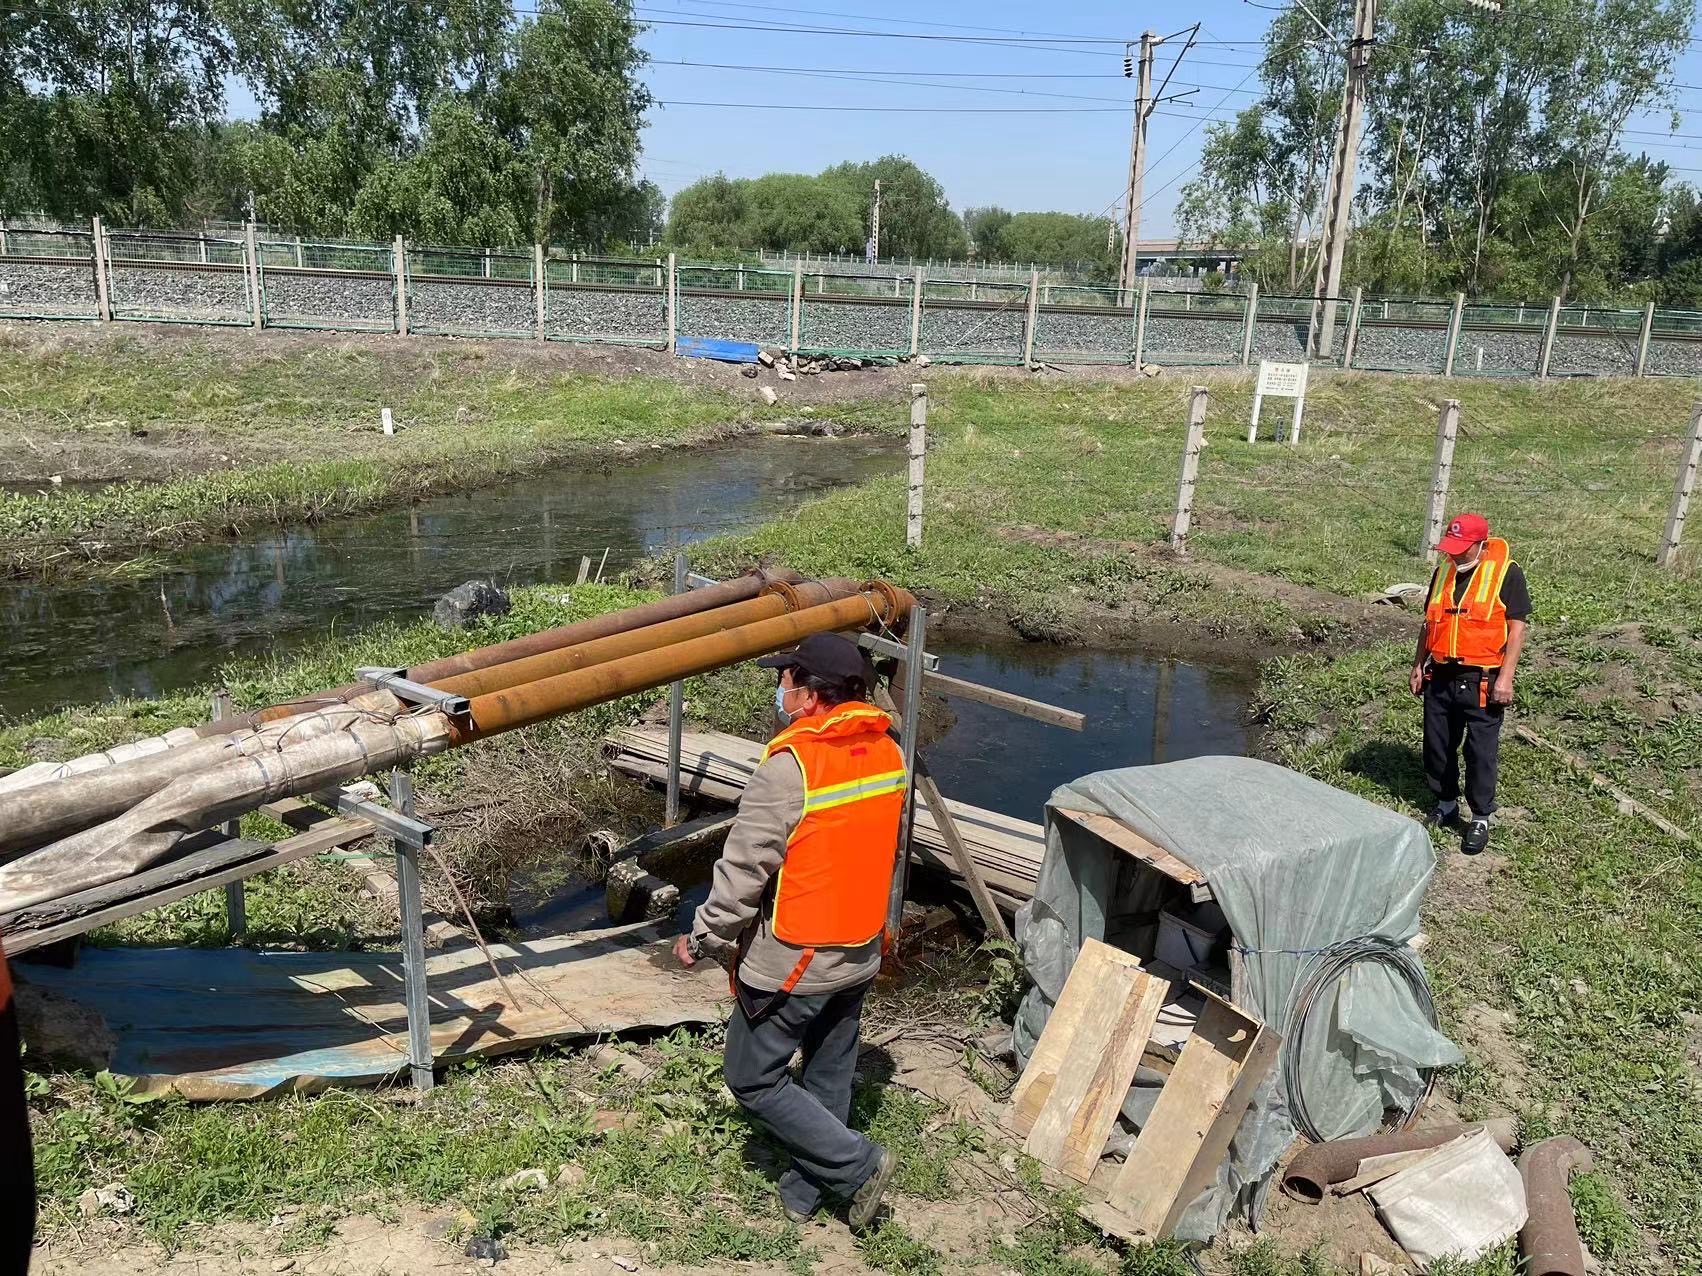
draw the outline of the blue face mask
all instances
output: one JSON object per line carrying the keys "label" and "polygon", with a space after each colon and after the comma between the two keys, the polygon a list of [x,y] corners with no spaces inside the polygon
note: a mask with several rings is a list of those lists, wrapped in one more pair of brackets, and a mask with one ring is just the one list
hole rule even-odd
{"label": "blue face mask", "polygon": [[774,698],[775,707],[778,718],[783,725],[789,725],[793,716],[785,709],[785,698],[789,689],[781,685],[777,685]]}

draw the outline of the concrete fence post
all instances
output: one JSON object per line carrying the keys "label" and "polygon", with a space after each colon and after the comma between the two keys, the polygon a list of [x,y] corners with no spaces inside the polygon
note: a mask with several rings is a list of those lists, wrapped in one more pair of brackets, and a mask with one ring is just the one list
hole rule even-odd
{"label": "concrete fence post", "polygon": [[1242,336],[1240,354],[1240,363],[1242,367],[1250,367],[1250,362],[1257,316],[1258,288],[1256,282],[1250,286],[1245,298]]}
{"label": "concrete fence post", "polygon": [[542,341],[546,340],[547,298],[547,281],[545,256],[542,244],[533,244],[533,270],[535,322],[535,340]]}
{"label": "concrete fence post", "polygon": [[407,284],[408,280],[406,251],[402,235],[397,235],[394,239],[392,247],[392,268],[395,287],[397,333],[406,337],[409,333],[408,296]]}
{"label": "concrete fence post", "polygon": [[1199,456],[1203,446],[1205,421],[1208,403],[1208,391],[1206,386],[1193,386],[1191,392],[1188,421],[1175,514],[1168,543],[1179,555],[1187,552],[1186,540],[1191,524],[1191,513],[1198,472]]}
{"label": "concrete fence post", "polygon": [[1032,367],[1037,323],[1040,285],[1038,271],[1032,271],[1028,288],[1025,323],[1023,361],[1025,367]]}
{"label": "concrete fence post", "polygon": [[1343,369],[1351,369],[1356,347],[1359,330],[1363,299],[1363,287],[1356,286],[1352,294],[1347,328],[1344,340],[1342,364]]}
{"label": "concrete fence post", "polygon": [[1448,324],[1447,335],[1447,348],[1445,354],[1443,376],[1453,376],[1454,368],[1461,330],[1465,297],[1463,292],[1458,292],[1455,297]]}
{"label": "concrete fence post", "polygon": [[1546,379],[1549,375],[1553,348],[1557,331],[1561,306],[1561,298],[1557,296],[1552,299],[1545,325],[1541,343],[1537,373],[1538,379]]}
{"label": "concrete fence post", "polygon": [[1658,559],[1660,567],[1671,568],[1675,566],[1682,539],[1683,528],[1702,462],[1702,402],[1699,402],[1691,417],[1689,435],[1676,481],[1673,501],[1665,529]]}
{"label": "concrete fence post", "polygon": [[304,266],[304,258],[302,237],[298,235],[294,241],[294,263],[297,269],[302,269]]}
{"label": "concrete fence post", "polygon": [[667,316],[667,349],[670,354],[676,353],[678,321],[678,282],[676,253],[669,253],[667,259],[666,271],[665,305]]}
{"label": "concrete fence post", "polygon": [[97,215],[92,218],[92,261],[96,287],[98,319],[101,323],[112,322],[112,311],[109,288],[109,250],[101,217]]}
{"label": "concrete fence post", "polygon": [[1640,378],[1645,376],[1652,334],[1652,327],[1655,310],[1654,302],[1650,301],[1646,304],[1640,329],[1634,375]]}
{"label": "concrete fence post", "polygon": [[1427,562],[1434,562],[1437,552],[1434,548],[1441,535],[1446,516],[1446,504],[1450,487],[1452,463],[1458,429],[1460,404],[1458,400],[1449,399],[1445,401],[1438,417],[1436,445],[1423,551]]}
{"label": "concrete fence post", "polygon": [[908,443],[908,478],[906,540],[907,546],[913,549],[921,546],[925,472],[927,404],[927,385],[914,382],[911,386],[911,407]]}
{"label": "concrete fence post", "polygon": [[1139,280],[1136,299],[1134,323],[1134,365],[1138,370],[1144,366],[1145,338],[1146,334],[1149,293],[1149,281],[1144,277]]}
{"label": "concrete fence post", "polygon": [[924,275],[923,268],[917,267],[914,274],[913,291],[911,307],[910,354],[914,357],[920,353],[920,344]]}
{"label": "concrete fence post", "polygon": [[251,311],[251,327],[258,331],[263,325],[262,289],[260,255],[255,223],[249,220],[245,228],[245,257],[246,279]]}
{"label": "concrete fence post", "polygon": [[790,350],[794,355],[800,350],[803,286],[802,261],[794,262],[794,268],[791,301],[790,328]]}

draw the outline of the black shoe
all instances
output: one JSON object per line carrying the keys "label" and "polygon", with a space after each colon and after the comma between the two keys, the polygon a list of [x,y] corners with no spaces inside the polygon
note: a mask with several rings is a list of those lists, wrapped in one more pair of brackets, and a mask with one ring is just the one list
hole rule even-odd
{"label": "black shoe", "polygon": [[1439,802],[1430,812],[1427,822],[1433,826],[1448,827],[1457,823],[1459,816],[1459,808],[1457,800],[1452,802]]}
{"label": "black shoe", "polygon": [[1462,852],[1469,855],[1474,855],[1484,850],[1489,839],[1489,823],[1487,819],[1473,819],[1463,832],[1461,846]]}
{"label": "black shoe", "polygon": [[896,1157],[887,1149],[879,1148],[874,1170],[852,1196],[847,1221],[853,1229],[860,1230],[866,1228],[873,1220],[878,1210],[885,1189],[897,1167]]}

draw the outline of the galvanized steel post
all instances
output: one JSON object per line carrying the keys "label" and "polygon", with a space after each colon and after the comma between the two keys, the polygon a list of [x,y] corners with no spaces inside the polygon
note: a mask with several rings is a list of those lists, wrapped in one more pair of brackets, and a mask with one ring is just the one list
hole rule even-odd
{"label": "galvanized steel post", "polygon": [[1258,298],[1258,287],[1256,282],[1250,285],[1246,296],[1240,357],[1241,367],[1249,367],[1256,322]]}
{"label": "galvanized steel post", "polygon": [[1557,296],[1552,299],[1547,318],[1541,344],[1537,374],[1539,379],[1546,379],[1549,375],[1553,348],[1557,331],[1561,306],[1561,298]]}
{"label": "galvanized steel post", "polygon": [[[683,680],[676,680],[670,684],[669,707],[667,781],[665,813],[665,827],[671,827],[678,823],[680,808],[680,767],[683,727]],[[685,592],[689,565],[686,553],[679,549],[674,556],[674,576],[673,593],[677,595]]]}
{"label": "galvanized steel post", "polygon": [[1663,536],[1663,541],[1658,560],[1660,566],[1670,568],[1676,564],[1689,505],[1696,485],[1699,467],[1702,467],[1702,403],[1698,403],[1691,419],[1689,436],[1675,485],[1674,498]]}
{"label": "galvanized steel post", "polygon": [[[396,856],[405,999],[411,1082],[422,1094],[434,1088],[428,980],[424,942],[424,927],[419,865],[419,848],[400,836],[392,838]],[[401,769],[392,769],[389,782],[390,805],[401,815],[413,817],[415,808],[411,776]]]}
{"label": "galvanized steel post", "polygon": [[1434,562],[1437,553],[1435,546],[1440,538],[1446,515],[1446,505],[1451,479],[1451,469],[1458,428],[1460,403],[1451,399],[1445,402],[1439,414],[1436,446],[1424,544],[1423,548],[1427,562]]}
{"label": "galvanized steel post", "polygon": [[1444,359],[1443,376],[1453,376],[1457,349],[1460,336],[1465,298],[1463,292],[1458,292],[1451,310],[1447,331],[1447,346]]}
{"label": "galvanized steel post", "polygon": [[[245,894],[243,880],[239,880],[225,884],[224,895],[227,918],[227,934],[234,938],[246,931]],[[211,717],[213,721],[221,721],[231,716],[231,698],[228,690],[221,688],[211,694]],[[220,825],[220,831],[226,838],[233,839],[239,836],[239,821],[233,820]]]}
{"label": "galvanized steel post", "polygon": [[406,252],[402,235],[397,235],[394,240],[392,250],[392,269],[395,292],[395,312],[397,333],[406,337],[409,333]]}
{"label": "galvanized steel post", "polygon": [[533,267],[535,326],[535,340],[542,341],[546,339],[547,290],[545,257],[542,244],[533,244]]}
{"label": "galvanized steel post", "polygon": [[1040,285],[1038,271],[1032,271],[1028,291],[1025,322],[1023,363],[1025,367],[1032,366],[1035,341],[1035,331],[1037,324]]}
{"label": "galvanized steel post", "polygon": [[1646,304],[1640,330],[1634,375],[1640,378],[1646,376],[1646,369],[1652,334],[1652,327],[1655,310],[1654,304],[1652,300]]}
{"label": "galvanized steel post", "polygon": [[928,398],[926,384],[916,383],[911,385],[911,408],[908,444],[908,480],[906,541],[909,548],[920,548],[922,534]]}
{"label": "galvanized steel post", "polygon": [[1198,471],[1199,456],[1203,446],[1204,428],[1208,402],[1208,391],[1206,386],[1192,386],[1188,423],[1178,493],[1177,505],[1169,540],[1171,547],[1179,554],[1186,554],[1186,540],[1191,524],[1191,512]]}
{"label": "galvanized steel post", "polygon": [[259,330],[263,325],[262,294],[259,248],[255,223],[249,220],[245,228],[245,274],[250,303],[252,329]]}
{"label": "galvanized steel post", "polygon": [[109,288],[109,247],[107,243],[101,217],[97,215],[92,218],[92,239],[93,267],[95,278],[99,321],[104,323],[112,321],[112,311]]}
{"label": "galvanized steel post", "polygon": [[1351,368],[1357,343],[1363,302],[1362,287],[1356,286],[1353,292],[1344,344],[1342,366],[1345,370]]}

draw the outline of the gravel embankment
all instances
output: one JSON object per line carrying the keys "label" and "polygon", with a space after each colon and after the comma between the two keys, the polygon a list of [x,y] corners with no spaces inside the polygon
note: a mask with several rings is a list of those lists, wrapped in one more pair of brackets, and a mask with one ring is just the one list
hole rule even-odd
{"label": "gravel embankment", "polygon": [[288,274],[269,272],[264,276],[267,321],[313,327],[395,330],[394,286],[389,278],[340,277]]}
{"label": "gravel embankment", "polygon": [[746,298],[725,298],[681,293],[679,300],[680,314],[678,328],[680,335],[750,342],[765,346],[784,347],[790,343],[790,296]]}
{"label": "gravel embankment", "polygon": [[115,263],[111,269],[110,300],[115,317],[158,318],[169,321],[192,321],[244,324],[252,321],[246,275],[241,269],[217,270],[184,270]]}
{"label": "gravel embankment", "polygon": [[1189,319],[1149,316],[1146,327],[1143,354],[1144,361],[1162,365],[1195,362],[1218,364],[1239,360],[1242,324],[1235,320]]}
{"label": "gravel embankment", "polygon": [[58,317],[69,316],[95,316],[98,312],[98,299],[91,265],[82,267],[8,262],[0,262],[0,314]]}
{"label": "gravel embankment", "polygon": [[972,309],[953,307],[936,303],[924,304],[919,342],[922,352],[935,356],[963,356],[974,355],[1021,359],[1025,316],[1021,304],[1005,309]]}
{"label": "gravel embankment", "polygon": [[532,286],[487,282],[470,283],[410,280],[408,302],[409,328],[420,331],[475,336],[506,335],[533,337],[536,331],[536,303]]}
{"label": "gravel embankment", "polygon": [[1041,310],[1036,319],[1035,358],[1066,363],[1073,354],[1096,362],[1116,358],[1131,359],[1133,348],[1133,321],[1129,314],[1109,311],[1102,315],[1070,313],[1054,313]]}
{"label": "gravel embankment", "polygon": [[[911,305],[872,305],[807,299],[802,309],[800,343],[806,349],[906,353],[910,351]],[[926,320],[924,316],[922,340],[926,340]],[[969,340],[978,341],[980,337],[964,333]]]}
{"label": "gravel embankment", "polygon": [[546,335],[556,339],[587,338],[661,344],[666,341],[666,317],[661,293],[592,292],[551,286],[547,298]]}

